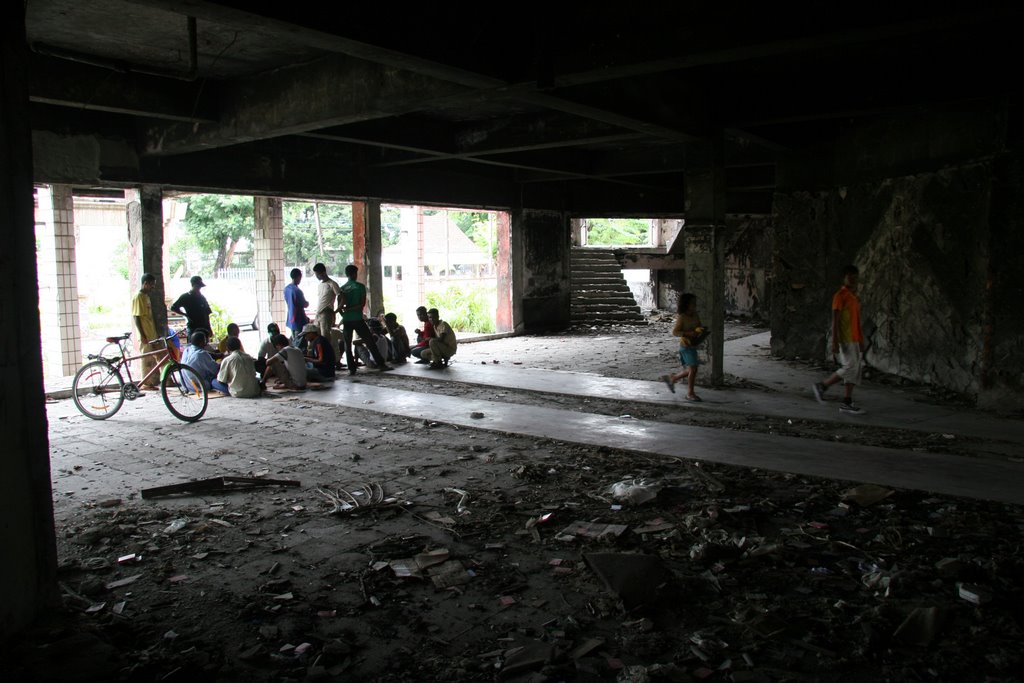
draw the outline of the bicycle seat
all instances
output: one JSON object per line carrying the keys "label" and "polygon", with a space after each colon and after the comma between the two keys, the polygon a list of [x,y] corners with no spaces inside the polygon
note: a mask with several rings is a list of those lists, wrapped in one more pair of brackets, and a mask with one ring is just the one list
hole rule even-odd
{"label": "bicycle seat", "polygon": [[116,343],[122,340],[127,338],[127,335],[123,336],[110,336],[106,337],[106,342],[111,343]]}

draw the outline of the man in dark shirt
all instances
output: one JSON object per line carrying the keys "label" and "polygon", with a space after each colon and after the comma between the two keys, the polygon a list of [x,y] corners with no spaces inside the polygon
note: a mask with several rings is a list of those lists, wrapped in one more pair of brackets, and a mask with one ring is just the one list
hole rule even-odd
{"label": "man in dark shirt", "polygon": [[197,275],[192,277],[190,281],[192,288],[189,292],[184,293],[170,306],[170,310],[186,316],[188,337],[190,340],[193,333],[197,331],[203,332],[209,340],[212,336],[212,329],[210,321],[211,309],[207,299],[199,292],[205,285],[201,277]]}
{"label": "man in dark shirt", "polygon": [[332,381],[335,376],[336,357],[329,340],[320,334],[320,327],[314,323],[308,323],[301,331],[307,342],[307,348],[305,354],[307,362],[307,380],[315,382]]}

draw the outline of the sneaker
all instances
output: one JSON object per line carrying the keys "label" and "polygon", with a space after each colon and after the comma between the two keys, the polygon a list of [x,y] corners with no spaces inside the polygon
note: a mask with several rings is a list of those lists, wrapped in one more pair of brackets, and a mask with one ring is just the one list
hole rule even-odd
{"label": "sneaker", "polygon": [[664,375],[659,378],[667,385],[669,390],[673,393],[675,393],[674,383],[671,380],[670,375]]}
{"label": "sneaker", "polygon": [[428,369],[442,369],[444,366],[439,362],[431,362],[428,367]]}
{"label": "sneaker", "polygon": [[863,414],[864,410],[852,402],[845,402],[845,401],[839,405],[839,410],[841,413],[852,414]]}
{"label": "sneaker", "polygon": [[395,369],[391,366],[387,365],[383,365],[378,367],[379,372],[380,371],[390,371]]}
{"label": "sneaker", "polygon": [[824,395],[827,388],[823,383],[819,382],[815,382],[812,386],[812,390],[815,396],[816,400],[820,403],[824,403]]}

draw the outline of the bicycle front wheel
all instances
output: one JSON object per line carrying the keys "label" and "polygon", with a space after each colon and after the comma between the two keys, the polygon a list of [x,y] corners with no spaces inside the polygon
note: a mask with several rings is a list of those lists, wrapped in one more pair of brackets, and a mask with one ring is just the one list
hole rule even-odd
{"label": "bicycle front wheel", "polygon": [[96,360],[81,367],[76,374],[73,381],[72,397],[76,406],[83,414],[92,419],[103,420],[116,414],[124,402],[123,386],[124,382],[118,370],[107,362],[102,360]]}
{"label": "bicycle front wheel", "polygon": [[183,421],[192,422],[199,420],[206,411],[208,403],[208,396],[206,388],[199,373],[190,366],[178,363],[173,363],[165,370],[161,384],[161,393],[165,404],[169,411],[177,418]]}

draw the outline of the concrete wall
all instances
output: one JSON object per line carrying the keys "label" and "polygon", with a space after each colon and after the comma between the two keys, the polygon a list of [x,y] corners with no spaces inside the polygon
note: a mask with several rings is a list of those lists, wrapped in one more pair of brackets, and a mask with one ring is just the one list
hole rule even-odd
{"label": "concrete wall", "polygon": [[530,333],[565,328],[570,322],[570,249],[571,237],[568,217],[564,212],[521,209],[512,213],[513,255],[517,267],[513,271],[518,282],[514,290],[519,299],[521,332]]}
{"label": "concrete wall", "polygon": [[728,232],[725,251],[725,312],[729,315],[766,319],[770,317],[770,284],[774,241],[774,231],[769,216],[727,216],[726,221]]}
{"label": "concrete wall", "polygon": [[772,289],[772,351],[779,356],[825,358],[831,296],[840,283],[842,266],[854,262],[861,270],[861,298],[865,331],[872,346],[867,357],[871,366],[917,381],[939,385],[976,398],[980,404],[992,404],[997,396],[1003,408],[1020,409],[1024,403],[1018,391],[1024,369],[1024,337],[1019,310],[1021,262],[1019,163],[1004,150],[1005,130],[998,115],[957,112],[880,128],[853,129],[831,149],[833,168],[822,174],[830,157],[817,150],[814,175],[827,181],[812,182],[808,168],[789,168],[787,188],[776,193],[774,204],[776,243]]}

